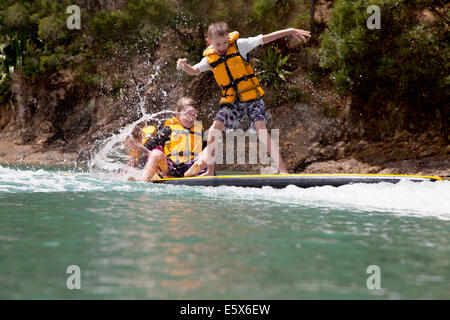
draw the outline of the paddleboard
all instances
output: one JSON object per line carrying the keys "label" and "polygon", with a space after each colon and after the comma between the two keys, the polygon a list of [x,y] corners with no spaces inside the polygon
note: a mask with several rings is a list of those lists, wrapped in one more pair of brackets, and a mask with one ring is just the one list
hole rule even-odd
{"label": "paddleboard", "polygon": [[370,184],[386,182],[389,183],[397,183],[404,180],[415,182],[434,181],[443,180],[442,178],[431,176],[405,175],[391,175],[369,174],[291,174],[287,175],[237,175],[215,176],[204,176],[184,178],[165,178],[151,181],[157,183],[173,185],[200,186],[231,186],[260,188],[265,186],[269,186],[275,188],[284,188],[291,184],[301,188],[305,188],[325,186],[330,186],[337,187],[348,184],[363,183]]}

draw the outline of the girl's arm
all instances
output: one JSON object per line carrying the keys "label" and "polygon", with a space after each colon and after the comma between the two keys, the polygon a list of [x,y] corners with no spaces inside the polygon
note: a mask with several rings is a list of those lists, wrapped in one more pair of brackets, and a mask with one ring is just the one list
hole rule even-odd
{"label": "girl's arm", "polygon": [[298,29],[289,28],[289,29],[280,30],[266,35],[263,35],[263,43],[266,44],[283,37],[291,35],[293,37],[297,40],[302,41],[307,41],[306,37],[310,37],[310,32],[304,30]]}
{"label": "girl's arm", "polygon": [[148,140],[147,141],[144,145],[150,151],[160,145],[164,146],[167,141],[170,140],[171,131],[171,127],[165,126],[153,137]]}

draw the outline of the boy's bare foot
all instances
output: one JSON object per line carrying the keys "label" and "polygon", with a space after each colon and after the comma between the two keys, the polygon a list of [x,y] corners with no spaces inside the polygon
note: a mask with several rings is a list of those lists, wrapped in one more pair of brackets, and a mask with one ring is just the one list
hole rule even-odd
{"label": "boy's bare foot", "polygon": [[200,175],[201,176],[214,176],[214,172],[206,171],[206,172]]}
{"label": "boy's bare foot", "polygon": [[200,168],[199,164],[195,163],[191,166],[191,168],[185,172],[184,177],[188,177],[197,176],[201,169]]}
{"label": "boy's bare foot", "polygon": [[279,173],[277,174],[282,175],[289,175],[289,172],[287,171],[282,170],[284,171],[279,171]]}

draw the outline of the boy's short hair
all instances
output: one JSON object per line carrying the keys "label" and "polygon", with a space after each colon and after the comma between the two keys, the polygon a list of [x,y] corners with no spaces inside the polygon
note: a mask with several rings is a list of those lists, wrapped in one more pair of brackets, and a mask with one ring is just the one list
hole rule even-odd
{"label": "boy's short hair", "polygon": [[210,40],[213,36],[228,36],[229,32],[228,31],[228,25],[224,22],[216,22],[209,25],[207,35]]}
{"label": "boy's short hair", "polygon": [[175,109],[176,112],[180,112],[183,111],[184,107],[187,105],[194,106],[195,101],[190,97],[183,97],[179,99],[176,104]]}

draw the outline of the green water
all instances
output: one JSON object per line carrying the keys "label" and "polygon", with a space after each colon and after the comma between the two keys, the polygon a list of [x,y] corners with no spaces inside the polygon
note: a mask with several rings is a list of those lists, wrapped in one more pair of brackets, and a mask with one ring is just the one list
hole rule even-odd
{"label": "green water", "polygon": [[[352,208],[311,198],[311,193],[337,198],[341,188],[302,190],[293,187],[286,190],[227,188],[199,188],[153,185],[92,177],[86,173],[67,176],[62,173],[12,171],[8,169],[0,178],[2,189],[0,196],[0,299],[7,299],[450,299],[450,221],[445,215],[435,216],[424,214],[405,215],[393,210]],[[81,271],[81,290],[69,290],[65,284],[70,275],[65,272],[69,265],[78,265]],[[381,272],[381,289],[369,290],[366,285],[368,265],[379,265]],[[38,191],[52,186],[58,179],[67,191]],[[400,190],[388,185],[381,187],[388,195]],[[345,192],[358,193],[357,185]],[[447,184],[433,187],[449,190]],[[33,188],[17,192],[31,184]],[[406,184],[405,189],[416,187]]]}

